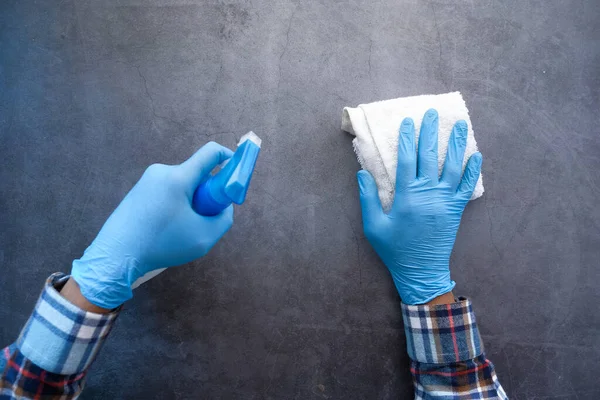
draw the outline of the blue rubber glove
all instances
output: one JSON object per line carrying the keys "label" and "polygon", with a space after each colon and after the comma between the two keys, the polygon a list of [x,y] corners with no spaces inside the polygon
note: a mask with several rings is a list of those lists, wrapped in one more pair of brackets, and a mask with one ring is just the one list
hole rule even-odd
{"label": "blue rubber glove", "polygon": [[421,127],[417,154],[415,144],[414,122],[409,118],[404,119],[400,127],[398,149],[398,162],[396,174],[395,201],[388,215],[382,210],[375,181],[369,172],[362,170],[358,172],[364,231],[367,238],[389,270],[402,300],[406,304],[422,304],[451,291],[455,285],[450,276],[449,261],[463,211],[472,194],[480,173],[482,158],[480,153],[473,154],[468,161],[462,180],[461,175],[468,128],[466,122],[461,120],[456,123],[451,134],[446,159],[441,179],[438,175],[438,113],[431,108],[425,114]]}
{"label": "blue rubber glove", "polygon": [[214,142],[210,142],[198,150],[191,158],[179,165],[170,166],[159,164],[151,165],[105,223],[95,240],[85,251],[81,259],[73,261],[72,276],[80,287],[82,295],[92,303],[102,308],[113,309],[132,297],[131,284],[144,274],[157,269],[184,264],[205,255],[233,224],[233,207],[231,206],[215,217],[200,216],[191,208],[194,191],[216,166],[232,156],[232,151]]}

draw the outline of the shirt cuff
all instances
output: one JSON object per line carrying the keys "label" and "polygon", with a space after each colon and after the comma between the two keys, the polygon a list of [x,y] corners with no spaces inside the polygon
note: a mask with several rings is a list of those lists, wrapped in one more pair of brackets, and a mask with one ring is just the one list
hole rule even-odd
{"label": "shirt cuff", "polygon": [[98,314],[85,311],[77,307],[60,295],[59,291],[70,277],[62,273],[54,273],[48,278],[32,314],[23,329],[16,343],[22,354],[35,364],[44,370],[58,374],[69,375],[85,371],[93,361],[100,350],[114,323],[121,308],[107,314]]}
{"label": "shirt cuff", "polygon": [[472,359],[483,353],[483,348],[470,300],[460,297],[458,302],[450,304],[430,306],[426,305],[410,305],[402,304],[402,310],[407,343],[407,348],[410,358],[418,362],[440,364],[459,362]]}

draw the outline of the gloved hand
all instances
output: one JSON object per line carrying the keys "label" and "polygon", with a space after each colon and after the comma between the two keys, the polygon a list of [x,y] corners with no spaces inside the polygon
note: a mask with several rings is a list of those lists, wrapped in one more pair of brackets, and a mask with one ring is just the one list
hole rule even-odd
{"label": "gloved hand", "polygon": [[151,165],[109,218],[91,245],[86,249],[82,258],[73,262],[72,275],[86,299],[97,306],[108,309],[117,307],[132,297],[131,285],[136,279],[153,270],[183,264],[205,255],[220,238],[229,230],[233,222],[233,207],[231,206],[215,217],[200,216],[191,208],[194,191],[216,166],[232,156],[232,151],[212,141],[198,150],[191,158],[179,165],[170,166],[159,164]]}
{"label": "gloved hand", "polygon": [[461,120],[456,123],[451,134],[445,163],[441,178],[438,177],[438,113],[431,108],[425,113],[420,132],[418,154],[415,149],[414,122],[409,118],[404,119],[399,130],[398,159],[394,204],[387,215],[382,209],[375,181],[369,172],[362,170],[358,172],[364,231],[367,238],[389,270],[402,300],[406,304],[422,304],[451,291],[455,285],[450,276],[449,261],[463,211],[472,194],[480,173],[482,158],[480,153],[473,154],[468,161],[462,180],[461,175],[468,128],[466,122]]}

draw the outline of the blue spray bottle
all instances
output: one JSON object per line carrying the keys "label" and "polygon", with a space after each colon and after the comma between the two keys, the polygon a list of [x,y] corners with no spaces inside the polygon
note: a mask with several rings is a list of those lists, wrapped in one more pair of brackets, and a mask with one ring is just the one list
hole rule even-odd
{"label": "blue spray bottle", "polygon": [[192,205],[193,209],[200,215],[209,216],[217,215],[231,204],[242,204],[245,199],[252,175],[261,147],[261,139],[251,131],[240,138],[237,149],[234,154],[221,169],[220,171],[199,186],[194,194]]}
{"label": "blue spray bottle", "polygon": [[[192,207],[198,214],[206,216],[213,216],[218,214],[233,203],[240,205],[244,202],[253,172],[261,147],[261,139],[254,133],[250,131],[241,138],[234,154],[218,172],[200,185],[195,191],[192,203]],[[157,269],[142,276],[132,284],[132,290],[161,273],[165,269]]]}

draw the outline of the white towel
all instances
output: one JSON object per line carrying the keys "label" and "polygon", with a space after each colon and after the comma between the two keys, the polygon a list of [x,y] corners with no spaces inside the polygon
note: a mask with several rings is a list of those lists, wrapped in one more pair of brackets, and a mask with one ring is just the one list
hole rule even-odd
{"label": "white towel", "polygon": [[[424,114],[428,109],[433,108],[438,111],[439,119],[438,144],[438,155],[439,173],[441,174],[446,155],[450,135],[455,122],[462,119],[468,123],[468,133],[467,142],[463,164],[463,171],[470,156],[478,151],[468,111],[460,92],[453,92],[439,95],[426,95],[393,99],[366,104],[362,104],[355,108],[347,107],[343,108],[342,125],[342,130],[354,135],[353,146],[359,162],[363,168],[372,174],[377,184],[379,194],[384,210],[388,211],[393,202],[396,175],[398,134],[401,121],[406,117],[410,117],[414,120],[417,144],[421,124]],[[481,197],[484,191],[481,174],[472,195],[471,200]]]}

